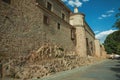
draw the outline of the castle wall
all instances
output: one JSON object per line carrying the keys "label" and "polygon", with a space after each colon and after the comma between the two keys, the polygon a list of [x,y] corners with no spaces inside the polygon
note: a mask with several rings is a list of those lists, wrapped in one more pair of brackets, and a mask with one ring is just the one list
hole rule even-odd
{"label": "castle wall", "polygon": [[99,39],[98,41],[96,38],[95,43],[95,56],[97,57],[101,57],[102,56],[101,51]]}
{"label": "castle wall", "polygon": [[86,39],[85,36],[86,38],[84,28],[79,26],[80,27],[76,27],[76,53],[81,57],[86,57],[87,55],[86,43]]}
{"label": "castle wall", "polygon": [[87,49],[87,53],[89,56],[93,56],[95,52],[95,48],[94,39],[86,30],[86,39]]}
{"label": "castle wall", "polygon": [[[76,50],[79,55],[83,57],[86,57],[87,55],[92,56],[94,56],[95,52],[95,45],[94,41],[95,39],[95,35],[89,26],[85,21],[84,18],[84,14],[76,12],[74,13],[70,16],[70,24],[74,26],[76,29]],[[76,11],[78,11],[76,7],[75,10]]]}
{"label": "castle wall", "polygon": [[100,49],[101,48],[100,52],[101,50],[101,56],[102,58],[106,58],[107,56],[107,52],[105,50],[104,45],[101,45]]}
{"label": "castle wall", "polygon": [[[96,39],[95,41],[95,36],[93,32],[89,26],[85,21],[84,18],[84,14],[80,13],[77,13],[77,12],[70,15],[70,10],[65,7],[65,5],[60,2],[60,0],[17,0],[11,0],[11,3],[6,3],[1,0],[0,1],[0,26],[0,52],[5,53],[16,54],[26,54],[34,50],[36,50],[42,45],[47,42],[48,42],[59,45],[65,49],[71,51],[76,50],[76,54],[77,52],[81,57],[85,57],[88,55],[92,56],[95,55],[99,56],[101,55],[99,43]],[[52,5],[52,9],[51,11],[46,8],[47,2],[50,2]],[[62,19],[62,13],[64,13],[65,17],[65,19]],[[70,17],[70,22],[69,20]]]}
{"label": "castle wall", "polygon": [[69,22],[70,10],[66,9],[65,5],[60,2],[62,1],[58,0],[36,0],[36,2],[40,4],[44,7],[47,7],[47,2],[51,3],[52,4],[52,8],[51,11],[55,14],[61,18],[62,18],[62,14],[64,14],[65,18],[64,20],[67,22]]}
{"label": "castle wall", "polygon": [[90,28],[87,24],[88,23],[83,24],[85,25],[85,30],[86,40],[87,54],[87,55],[92,56],[95,54],[95,42],[94,44],[95,36],[93,32],[92,32]]}
{"label": "castle wall", "polygon": [[[20,54],[24,55],[34,50],[36,50],[43,44],[47,42],[52,42],[50,43],[56,44],[61,46],[65,49],[70,51],[75,49],[72,39],[71,41],[71,30],[72,26],[71,26],[54,13],[47,10],[42,6],[37,5],[35,0],[10,0],[15,2],[9,4],[2,2],[0,4],[0,25],[0,53],[10,54],[10,55],[14,54],[16,55]],[[46,15],[47,16],[49,20],[49,24],[45,24],[43,23],[44,15]],[[58,29],[58,22],[60,25],[60,29]]]}
{"label": "castle wall", "polygon": [[75,31],[76,37],[76,53],[81,57],[86,57],[87,55],[86,42],[86,37],[84,25],[83,18],[84,20],[84,15],[78,14],[79,13],[74,13],[74,14],[70,16],[70,24],[74,26],[76,29],[76,33]]}

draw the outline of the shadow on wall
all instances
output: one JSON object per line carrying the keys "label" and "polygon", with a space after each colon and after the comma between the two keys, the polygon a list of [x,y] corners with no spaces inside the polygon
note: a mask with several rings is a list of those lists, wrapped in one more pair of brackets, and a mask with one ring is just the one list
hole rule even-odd
{"label": "shadow on wall", "polygon": [[115,80],[120,80],[120,60],[117,60],[118,64],[113,67],[111,67],[111,70],[117,73],[115,75],[118,79]]}

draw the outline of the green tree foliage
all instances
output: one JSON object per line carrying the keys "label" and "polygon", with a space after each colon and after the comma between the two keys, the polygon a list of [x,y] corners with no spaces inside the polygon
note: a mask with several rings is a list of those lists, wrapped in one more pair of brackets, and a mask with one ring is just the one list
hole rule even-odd
{"label": "green tree foliage", "polygon": [[107,36],[107,37],[104,43],[105,48],[108,53],[111,54],[111,53],[120,54],[120,29],[119,31],[115,31],[115,32]]}
{"label": "green tree foliage", "polygon": [[119,11],[119,13],[116,14],[116,19],[117,17],[116,21],[113,26],[114,27],[118,28],[120,30],[120,8],[118,9]]}

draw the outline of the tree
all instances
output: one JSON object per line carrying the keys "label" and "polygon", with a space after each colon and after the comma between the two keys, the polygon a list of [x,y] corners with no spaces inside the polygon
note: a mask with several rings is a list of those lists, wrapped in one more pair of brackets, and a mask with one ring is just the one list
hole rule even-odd
{"label": "tree", "polygon": [[116,14],[116,19],[117,17],[116,21],[113,26],[114,27],[118,28],[120,30],[120,8],[118,9],[119,11],[119,13]]}
{"label": "tree", "polygon": [[109,54],[113,53],[120,54],[120,9],[119,7],[118,11],[119,9],[119,13],[116,14],[116,21],[113,26],[114,27],[118,28],[119,30],[114,32],[114,33],[108,35],[104,43],[105,48],[106,50]]}
{"label": "tree", "polygon": [[107,36],[107,37],[104,43],[105,48],[108,53],[111,54],[111,53],[120,54],[120,29],[119,31],[115,31],[115,32]]}

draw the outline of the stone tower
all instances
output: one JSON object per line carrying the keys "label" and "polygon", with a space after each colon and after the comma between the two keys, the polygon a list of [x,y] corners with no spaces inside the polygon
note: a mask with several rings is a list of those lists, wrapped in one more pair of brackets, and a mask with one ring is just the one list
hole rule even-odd
{"label": "stone tower", "polygon": [[101,57],[101,54],[100,43],[98,39],[96,39],[95,42],[95,56],[97,57]]}
{"label": "stone tower", "polygon": [[75,27],[76,31],[75,33],[76,35],[76,53],[81,57],[86,57],[87,56],[86,43],[86,38],[84,24],[84,19],[85,15],[81,13],[80,14],[77,7],[74,8],[74,13],[71,14],[70,19],[70,24]]}

